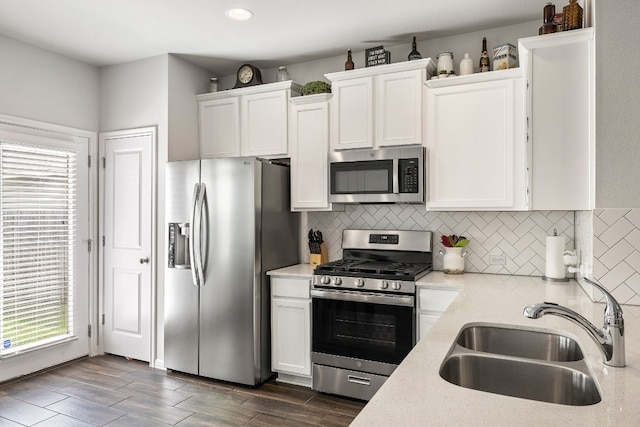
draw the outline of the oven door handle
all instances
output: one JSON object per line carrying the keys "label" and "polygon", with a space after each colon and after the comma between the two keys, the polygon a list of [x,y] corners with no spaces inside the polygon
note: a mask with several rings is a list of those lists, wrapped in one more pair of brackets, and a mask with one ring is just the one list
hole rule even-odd
{"label": "oven door handle", "polygon": [[311,296],[322,299],[340,300],[344,301],[368,303],[381,304],[400,306],[408,306],[412,307],[414,304],[414,297],[406,295],[383,295],[360,292],[340,291],[312,289],[311,292]]}

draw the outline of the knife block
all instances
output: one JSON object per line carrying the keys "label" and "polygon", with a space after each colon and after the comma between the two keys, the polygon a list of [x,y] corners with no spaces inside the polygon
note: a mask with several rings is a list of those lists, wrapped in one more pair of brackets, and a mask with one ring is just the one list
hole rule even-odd
{"label": "knife block", "polygon": [[324,264],[328,262],[328,257],[326,245],[324,242],[320,244],[320,249],[321,253],[317,254],[318,253],[310,253],[309,260],[310,265],[314,266],[317,265]]}

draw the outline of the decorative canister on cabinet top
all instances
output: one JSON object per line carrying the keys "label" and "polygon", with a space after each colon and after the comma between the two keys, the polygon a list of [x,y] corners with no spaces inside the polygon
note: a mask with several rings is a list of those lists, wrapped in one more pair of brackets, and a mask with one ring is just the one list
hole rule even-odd
{"label": "decorative canister on cabinet top", "polygon": [[583,10],[581,6],[577,3],[577,0],[569,0],[570,5],[563,7],[563,31],[578,29],[583,27]]}
{"label": "decorative canister on cabinet top", "polygon": [[443,75],[447,75],[455,73],[454,72],[453,57],[453,52],[446,51],[441,53],[437,55],[437,61],[438,59],[437,66],[438,74]]}
{"label": "decorative canister on cabinet top", "polygon": [[291,80],[291,77],[286,67],[284,66],[280,66],[276,76],[276,81],[281,82]]}

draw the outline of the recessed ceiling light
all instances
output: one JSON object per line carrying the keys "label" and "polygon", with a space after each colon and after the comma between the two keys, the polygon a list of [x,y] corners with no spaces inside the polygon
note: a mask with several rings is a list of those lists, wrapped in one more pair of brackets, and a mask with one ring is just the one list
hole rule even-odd
{"label": "recessed ceiling light", "polygon": [[225,12],[228,17],[234,20],[243,21],[250,19],[253,15],[253,14],[254,13],[247,9],[243,8],[234,8],[230,9]]}

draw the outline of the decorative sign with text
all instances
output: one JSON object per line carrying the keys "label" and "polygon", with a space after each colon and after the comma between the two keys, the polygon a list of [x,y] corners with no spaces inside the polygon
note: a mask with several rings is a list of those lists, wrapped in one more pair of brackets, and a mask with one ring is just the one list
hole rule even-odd
{"label": "decorative sign with text", "polygon": [[365,50],[365,59],[366,67],[388,64],[390,63],[390,52],[384,50],[383,46],[379,46]]}

